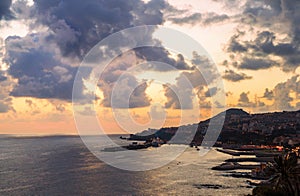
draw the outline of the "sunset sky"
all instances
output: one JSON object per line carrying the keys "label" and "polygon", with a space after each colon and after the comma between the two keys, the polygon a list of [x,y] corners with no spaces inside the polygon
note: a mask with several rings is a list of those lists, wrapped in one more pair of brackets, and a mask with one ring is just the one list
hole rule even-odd
{"label": "sunset sky", "polygon": [[[241,108],[252,113],[300,109],[300,0],[244,0],[240,1],[228,0],[154,0],[150,1],[134,0],[0,0],[0,134],[35,135],[64,134],[78,134],[73,116],[72,97],[73,85],[78,68],[90,50],[99,42],[113,33],[132,27],[143,25],[160,25],[145,36],[141,35],[142,40],[148,39],[162,46],[166,46],[159,33],[161,28],[167,27],[183,33],[197,41],[207,52],[210,59],[194,51],[188,51],[188,56],[165,48],[144,48],[128,51],[112,61],[97,80],[97,88],[92,88],[90,75],[80,81],[82,88],[75,90],[82,96],[86,96],[86,92],[92,89],[96,99],[88,104],[78,101],[81,105],[79,112],[85,125],[84,130],[93,133],[95,128],[89,120],[89,116],[96,116],[106,133],[132,133],[146,129],[193,123],[209,117],[213,113],[220,112],[233,107]],[[116,105],[112,106],[111,102],[113,89],[118,84],[120,88],[119,94],[133,91],[128,104],[130,109],[123,108],[123,100],[119,99]],[[213,70],[204,67],[209,64],[217,67],[225,88],[212,85],[215,81],[207,81],[203,85],[202,75],[215,74]],[[145,69],[148,60],[162,62],[162,65],[151,65],[151,69]],[[215,100],[211,97],[220,94],[225,94],[226,100]],[[184,85],[184,77],[191,81],[192,89]],[[182,38],[173,41],[181,45]],[[193,68],[195,65],[204,68],[199,70]],[[124,112],[128,112],[131,116],[122,116]],[[178,95],[184,98],[179,104]],[[126,43],[125,38],[119,42]],[[118,111],[119,117],[115,118]],[[184,112],[185,118],[181,117]]]}

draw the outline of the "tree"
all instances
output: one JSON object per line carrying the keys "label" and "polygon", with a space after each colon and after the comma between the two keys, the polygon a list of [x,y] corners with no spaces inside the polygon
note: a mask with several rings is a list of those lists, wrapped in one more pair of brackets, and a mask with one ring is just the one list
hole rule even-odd
{"label": "tree", "polygon": [[269,181],[272,185],[275,190],[275,191],[282,192],[286,195],[292,195],[299,196],[300,194],[299,185],[300,187],[300,168],[298,162],[298,157],[296,153],[294,152],[289,152],[274,158],[274,162],[268,164],[266,171],[268,173],[272,176],[269,180]]}

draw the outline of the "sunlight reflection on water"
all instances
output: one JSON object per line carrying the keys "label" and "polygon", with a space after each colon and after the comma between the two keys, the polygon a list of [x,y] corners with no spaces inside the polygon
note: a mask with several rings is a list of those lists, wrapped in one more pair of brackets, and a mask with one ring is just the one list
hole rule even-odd
{"label": "sunlight reflection on water", "polygon": [[[47,195],[133,195],[153,195],[161,194],[166,195],[170,194],[181,195],[244,195],[250,193],[252,189],[246,187],[246,179],[238,178],[240,179],[222,176],[222,172],[210,170],[211,167],[219,164],[230,156],[212,150],[206,155],[202,157],[198,156],[198,152],[193,148],[188,148],[187,151],[169,164],[157,169],[143,172],[131,172],[117,169],[106,164],[98,160],[94,155],[90,153],[82,143],[79,137],[47,137],[43,138],[36,138],[0,139],[0,195],[26,195],[30,194]],[[167,149],[173,146],[167,145],[161,148]],[[167,157],[160,155],[162,160]],[[219,185],[210,187],[209,185]],[[118,140],[118,137],[113,138]]]}

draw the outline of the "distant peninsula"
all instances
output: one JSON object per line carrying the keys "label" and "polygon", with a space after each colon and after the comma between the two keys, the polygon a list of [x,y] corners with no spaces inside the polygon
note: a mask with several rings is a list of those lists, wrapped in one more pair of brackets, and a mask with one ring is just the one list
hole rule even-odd
{"label": "distant peninsula", "polygon": [[131,134],[128,140],[150,141],[154,139],[159,139],[167,143],[175,136],[178,130],[181,130],[183,137],[180,137],[180,140],[172,141],[174,143],[179,143],[193,145],[203,145],[202,142],[212,119],[219,120],[217,119],[223,117],[224,123],[221,131],[214,145],[215,146],[223,147],[227,145],[233,146],[236,145],[276,145],[295,146],[300,144],[300,110],[296,111],[289,111],[265,113],[250,114],[241,109],[233,108],[225,111],[209,119],[194,124],[179,126],[181,127],[166,127],[159,129],[149,129],[137,134]]}

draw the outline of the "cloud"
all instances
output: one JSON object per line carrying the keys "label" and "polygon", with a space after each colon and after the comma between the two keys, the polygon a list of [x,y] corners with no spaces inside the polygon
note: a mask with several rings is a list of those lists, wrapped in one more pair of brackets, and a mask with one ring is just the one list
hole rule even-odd
{"label": "cloud", "polygon": [[7,78],[2,70],[1,72],[0,70],[0,82],[2,82],[6,80],[7,80]]}
{"label": "cloud", "polygon": [[28,99],[27,100],[26,98],[25,103],[30,107],[36,106],[36,105],[32,100]]}
{"label": "cloud", "polygon": [[[52,98],[57,99],[61,99],[70,101],[72,98],[72,92],[73,84],[77,68],[63,63],[61,61],[60,54],[55,52],[55,48],[48,47],[44,39],[46,37],[41,34],[30,34],[23,38],[15,36],[6,38],[6,54],[4,60],[9,65],[8,74],[14,78],[19,80],[10,93],[11,96],[20,97]],[[82,88],[77,91],[82,93]]]}
{"label": "cloud", "polygon": [[[134,75],[138,72],[145,71],[159,71],[164,72],[178,70],[193,70],[193,67],[187,64],[186,60],[184,59],[183,55],[179,54],[177,55],[177,59],[172,58],[167,50],[163,48],[159,47],[143,47],[133,50],[129,51],[123,54],[116,58],[109,64],[101,75],[101,78],[99,83],[99,87],[103,92],[104,98],[102,104],[106,107],[111,107],[111,101],[112,99],[116,100],[117,99],[112,97],[112,93],[113,89],[117,87],[119,92],[117,93],[118,99],[113,107],[117,107],[121,108],[128,107],[132,108],[149,106],[151,100],[147,96],[145,91],[149,85],[145,82],[138,81]],[[137,63],[142,65],[136,70],[132,70]],[[145,63],[148,61],[154,61],[159,62],[158,64],[154,63],[153,64]],[[130,98],[130,100],[127,100],[129,95],[127,94],[132,91],[134,92]],[[138,88],[133,91],[137,84],[139,84]],[[170,65],[168,66],[164,66],[164,63]]]}
{"label": "cloud", "polygon": [[259,58],[252,58],[246,57],[244,58],[243,58],[241,63],[236,66],[237,67],[241,69],[255,70],[266,69],[270,68],[276,65],[278,65],[275,61],[267,59]]}
{"label": "cloud", "polygon": [[136,52],[137,58],[139,58],[143,59],[141,63],[149,61],[154,61],[167,64],[171,66],[156,66],[155,64],[151,67],[146,68],[149,70],[158,71],[173,71],[174,69],[181,70],[191,70],[193,69],[186,61],[183,55],[182,54],[178,54],[175,59],[172,57],[169,51],[162,47],[141,47],[134,50]]}
{"label": "cloud", "polygon": [[52,33],[48,38],[50,40],[56,43],[59,47],[63,56],[74,56],[82,58],[94,45],[104,38],[112,33],[119,31],[125,28],[133,27],[135,25],[158,25],[164,22],[162,11],[166,6],[166,2],[161,0],[157,1],[149,1],[147,4],[142,1],[134,0],[123,1],[121,0],[109,1],[95,0],[91,1],[71,0],[67,1],[59,0],[49,2],[40,0],[36,0],[35,3],[35,10],[37,21],[37,26],[41,23],[49,27]]}
{"label": "cloud", "polygon": [[211,25],[221,23],[229,20],[230,18],[229,16],[225,14],[221,14],[219,15],[216,13],[207,13],[206,17],[203,22],[204,25]]}
{"label": "cloud", "polygon": [[166,20],[172,22],[173,24],[184,25],[199,25],[206,26],[210,25],[217,24],[227,21],[230,21],[231,18],[226,14],[211,12],[207,12],[201,13],[197,12],[191,13],[189,9],[185,9],[177,8],[171,5],[167,5],[165,10],[164,12],[164,16]]}
{"label": "cloud", "polygon": [[95,116],[96,114],[95,110],[91,108],[93,107],[89,106],[85,106],[83,110],[78,112],[80,113],[79,114],[86,116]]}
{"label": "cloud", "polygon": [[148,114],[152,119],[156,120],[160,120],[164,119],[162,120],[166,119],[167,112],[164,109],[161,105],[153,105],[152,107],[151,105],[150,112]]}
{"label": "cloud", "polygon": [[7,77],[3,75],[3,72],[0,72],[0,79],[1,77],[4,79],[0,80],[0,87],[1,85],[0,92],[0,113],[6,113],[10,111],[16,112],[15,111],[12,105],[12,99],[9,95],[10,90],[11,92],[12,86],[12,82],[10,77]]}
{"label": "cloud", "polygon": [[64,105],[62,104],[59,104],[55,105],[56,110],[60,112],[64,112],[66,110]]}
{"label": "cloud", "polygon": [[[130,69],[138,63],[136,55],[134,51],[129,51],[114,59],[104,70],[101,75],[99,79],[98,86],[103,92],[103,97],[102,104],[104,107],[125,108],[135,108],[149,106],[151,101],[151,99],[147,97],[146,90],[149,84],[145,81],[141,81],[136,78],[135,75],[136,72]],[[114,93],[114,95],[111,94]]]}
{"label": "cloud", "polygon": [[215,101],[214,104],[216,108],[225,108],[226,106],[225,105],[220,103],[219,101]]}
{"label": "cloud", "polygon": [[0,102],[0,113],[5,113],[9,111],[9,106],[6,104],[2,102]]}
{"label": "cloud", "polygon": [[270,90],[267,88],[266,87],[264,94],[262,98],[267,98],[265,99],[272,100],[274,98],[274,94],[272,90]]}
{"label": "cloud", "polygon": [[233,94],[233,92],[229,91],[225,93],[226,95],[226,97],[232,96]]}
{"label": "cloud", "polygon": [[34,13],[33,12],[33,8],[31,3],[30,1],[32,0],[16,0],[18,1],[13,1],[12,6],[11,4],[11,9],[13,13],[16,20],[21,19],[22,19],[22,23],[27,22],[29,22],[26,20],[30,20]]}
{"label": "cloud", "polygon": [[134,21],[133,23],[135,26],[140,25],[158,25],[164,23],[164,16],[163,14],[164,10],[170,5],[164,0],[151,0],[146,3],[142,1],[131,0],[131,7],[133,8],[133,12]]}
{"label": "cloud", "polygon": [[0,3],[0,20],[2,19],[6,20],[13,19],[14,17],[12,12],[10,8],[12,3],[12,0],[1,0]]}
{"label": "cloud", "polygon": [[237,31],[239,32],[231,37],[226,49],[227,52],[246,52],[247,50],[247,46],[243,43],[241,42],[239,38],[240,36],[246,34],[243,32]]}
{"label": "cloud", "polygon": [[[300,15],[298,10],[300,9],[300,1],[282,1],[278,0],[270,1],[266,0],[257,2],[247,1],[244,5],[240,5],[239,9],[243,10],[240,15],[241,21],[235,21],[239,23],[237,33],[232,36],[227,46],[226,50],[232,57],[232,65],[237,68],[255,70],[264,69],[268,69],[272,67],[279,67],[286,72],[294,72],[300,65],[300,56],[299,58],[300,49],[299,45],[300,41]],[[277,59],[275,61],[271,59]]]}
{"label": "cloud", "polygon": [[242,92],[240,95],[238,102],[238,106],[241,107],[255,107],[256,105],[256,104],[250,101],[248,97],[249,91],[248,93]]}
{"label": "cloud", "polygon": [[217,2],[222,4],[222,6],[224,9],[233,10],[240,10],[240,8],[244,3],[244,2],[233,0],[212,0],[213,2]]}
{"label": "cloud", "polygon": [[240,95],[240,97],[238,101],[241,102],[248,103],[249,102],[248,93],[242,92]]}
{"label": "cloud", "polygon": [[[273,109],[280,110],[291,110],[295,108],[291,105],[291,102],[295,99],[299,98],[300,92],[300,84],[299,75],[297,75],[292,77],[286,81],[278,84],[276,85],[273,91],[274,95],[274,98]],[[292,97],[291,94],[293,91],[296,95],[296,97]]]}
{"label": "cloud", "polygon": [[[243,107],[249,107],[259,111],[280,110],[280,111],[285,110],[298,110],[299,108],[299,104],[298,100],[300,96],[300,75],[296,75],[283,82],[279,83],[272,89],[270,89],[266,88],[263,94],[263,96],[259,97],[258,98],[255,94],[255,100],[254,102],[249,99],[249,92],[242,92],[239,97],[238,104],[234,106]],[[272,101],[271,104],[267,104],[262,101],[260,101],[260,98],[263,98],[267,100]]]}
{"label": "cloud", "polygon": [[202,19],[202,14],[200,13],[195,13],[193,14],[192,14],[188,16],[183,17],[179,17],[169,18],[170,21],[172,21],[172,23],[177,24],[189,24],[193,25],[197,23],[200,23]]}
{"label": "cloud", "polygon": [[[93,1],[70,0],[57,0],[53,1],[35,0],[33,6],[29,6],[24,2],[15,2],[12,6],[18,17],[26,19],[30,27],[30,32],[24,37],[13,36],[9,37],[5,40],[5,55],[4,62],[9,65],[8,73],[18,82],[11,91],[9,95],[19,97],[32,97],[39,98],[60,99],[70,101],[72,97],[72,89],[75,76],[78,67],[81,61],[88,51],[97,43],[104,38],[113,33],[137,25],[158,25],[164,23],[163,12],[169,6],[167,2],[161,0],[144,2],[139,0],[131,0],[125,1],[119,0],[113,1],[91,0]],[[151,43],[155,43],[157,47],[149,47],[139,48],[134,50],[135,56],[140,61],[158,61],[170,64],[176,69],[183,70],[192,70],[181,54],[174,59],[165,48],[162,48],[159,40],[155,40],[152,36],[155,28],[148,28],[139,35],[136,35],[137,39]],[[109,106],[110,94],[114,85],[121,73],[125,71],[134,65],[133,63],[120,63],[103,74],[104,80],[100,87],[104,94],[104,105]],[[147,99],[145,93],[148,84],[143,83],[135,90],[130,103],[130,107],[140,107],[149,105],[149,99]],[[126,46],[130,40],[126,40],[126,35],[124,35],[124,39],[116,40],[119,44]],[[82,83],[82,88],[75,89],[75,93],[83,97],[84,88]],[[153,67],[152,69],[158,71],[169,71],[169,68]],[[139,82],[133,75],[125,80]],[[128,83],[124,83],[124,89],[133,87]],[[108,46],[107,53],[113,53]],[[102,57],[94,57],[98,60]]]}
{"label": "cloud", "polygon": [[132,108],[145,107],[150,105],[151,100],[146,93],[146,88],[147,90],[148,84],[146,82],[142,82],[135,88],[130,96],[129,101],[129,108]]}
{"label": "cloud", "polygon": [[184,15],[178,16],[171,16],[166,19],[168,20],[175,24],[184,25],[188,24],[191,25],[195,25],[197,24],[205,26],[221,23],[226,21],[230,19],[230,18],[228,15],[224,14],[219,14],[212,12],[208,12],[210,13],[194,13],[186,16],[186,14]]}
{"label": "cloud", "polygon": [[252,76],[249,76],[244,73],[238,73],[233,70],[226,70],[224,75],[223,76],[224,79],[232,82],[238,82],[244,80],[252,79]]}
{"label": "cloud", "polygon": [[[80,1],[82,0],[65,1],[59,0],[50,2],[38,0],[39,1],[35,1],[36,14],[37,22],[37,26],[41,23],[47,26],[51,30],[52,34],[48,36],[48,40],[55,42],[59,47],[63,56],[69,56],[82,57],[98,42],[110,33],[113,28],[115,32],[125,27],[129,27],[132,20],[132,16],[129,12],[132,10],[129,4],[128,7],[125,2],[97,1]],[[87,13],[86,10],[90,10]]]}
{"label": "cloud", "polygon": [[[216,80],[219,75],[218,76],[218,71],[215,67],[213,62],[209,59],[208,60],[207,56],[200,55],[196,52],[193,52],[192,65],[196,67],[200,72],[200,75],[198,74],[200,77],[195,81],[199,81],[202,84],[211,84]],[[205,76],[205,79],[202,77]]]}
{"label": "cloud", "polygon": [[150,105],[151,99],[147,96],[146,91],[148,84],[144,81],[138,81],[136,77],[134,75],[128,74],[123,74],[123,75],[119,77],[117,81],[112,83],[102,82],[102,84],[100,84],[100,88],[103,90],[104,98],[102,101],[102,103],[104,107],[122,108],[134,108],[145,107]]}
{"label": "cloud", "polygon": [[213,87],[209,89],[205,92],[205,97],[211,97],[217,94],[217,93],[219,89],[217,87]]}
{"label": "cloud", "polygon": [[171,85],[169,84],[163,86],[165,91],[165,95],[167,99],[165,106],[166,108],[181,109],[193,109],[193,101],[196,95],[198,97],[199,103],[202,108],[206,103],[206,106],[208,101],[207,99],[217,94],[220,89],[216,88],[213,84],[218,76],[217,70],[215,70],[211,61],[205,56],[200,55],[194,51],[193,56],[191,61],[193,66],[194,66],[194,70],[190,71],[185,71],[180,74],[176,79],[176,84]]}
{"label": "cloud", "polygon": [[163,85],[167,102],[165,103],[165,107],[167,108],[180,109],[192,109],[193,107],[193,100],[196,95],[193,90],[199,89],[198,90],[198,91],[203,90],[203,86],[207,85],[202,75],[198,70],[195,70],[191,72],[182,72],[176,79],[176,84],[170,85],[172,84],[167,84]]}
{"label": "cloud", "polygon": [[193,97],[193,93],[192,88],[184,88],[178,87],[175,85],[170,86],[168,85],[163,85],[165,93],[166,98],[167,96],[167,101],[165,104],[165,108],[180,109],[192,109],[193,107],[193,101],[192,103]]}

